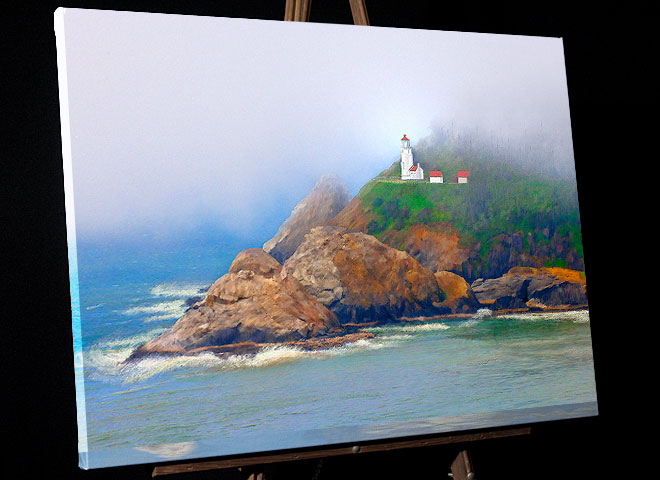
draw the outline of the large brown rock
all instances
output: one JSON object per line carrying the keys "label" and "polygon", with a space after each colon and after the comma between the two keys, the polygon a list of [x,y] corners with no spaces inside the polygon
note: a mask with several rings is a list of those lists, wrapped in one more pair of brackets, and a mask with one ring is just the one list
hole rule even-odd
{"label": "large brown rock", "polygon": [[344,183],[335,175],[326,174],[321,176],[309,194],[298,203],[289,216],[281,225],[274,236],[263,245],[263,249],[277,260],[282,263],[292,255],[310,229],[316,226],[325,225],[333,218],[348,204],[350,197],[348,190]]}
{"label": "large brown rock", "polygon": [[469,313],[476,312],[481,306],[472,289],[468,283],[460,276],[448,271],[440,271],[435,273],[435,276],[439,286],[442,289],[446,296],[445,300],[442,302],[442,306],[450,308],[452,313]]}
{"label": "large brown rock", "polygon": [[[170,329],[139,347],[133,354],[131,359],[152,353],[170,354],[191,353],[202,351],[243,351],[245,345],[266,343],[295,342],[326,335],[341,334],[342,330],[335,315],[305,291],[304,287],[293,277],[285,273],[277,261],[261,249],[249,249],[241,252],[236,256],[227,273],[212,284],[203,300],[194,304]],[[218,348],[231,343],[235,347]]]}
{"label": "large brown rock", "polygon": [[325,226],[312,229],[293,255],[284,263],[284,271],[302,284],[308,292],[335,313],[343,323],[362,323],[375,321],[384,322],[403,316],[435,315],[449,312],[448,308],[440,304],[445,297],[432,272],[421,265],[407,253],[389,247],[370,235],[333,226]]}
{"label": "large brown rock", "polygon": [[509,309],[574,307],[587,305],[586,282],[583,272],[561,268],[514,267],[501,277],[486,280],[477,279],[471,286],[479,302],[496,310]]}

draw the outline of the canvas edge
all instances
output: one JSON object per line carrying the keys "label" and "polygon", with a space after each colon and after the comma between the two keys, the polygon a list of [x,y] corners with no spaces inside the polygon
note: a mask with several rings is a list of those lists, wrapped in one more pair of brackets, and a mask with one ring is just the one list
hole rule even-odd
{"label": "canvas edge", "polygon": [[80,297],[78,278],[77,246],[75,230],[75,220],[72,155],[67,69],[65,28],[64,23],[67,9],[59,6],[54,13],[54,28],[56,40],[58,81],[64,185],[69,274],[70,288],[75,381],[77,413],[79,465],[83,469],[89,468],[88,458],[86,406],[85,397],[83,369]]}

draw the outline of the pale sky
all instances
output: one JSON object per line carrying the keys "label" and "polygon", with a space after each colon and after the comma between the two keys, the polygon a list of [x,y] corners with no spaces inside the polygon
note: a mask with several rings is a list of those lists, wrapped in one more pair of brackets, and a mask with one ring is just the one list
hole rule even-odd
{"label": "pale sky", "polygon": [[280,223],[323,173],[335,173],[345,180],[354,195],[363,183],[398,159],[400,138],[405,132],[414,143],[429,133],[432,122],[483,129],[515,140],[528,131],[542,131],[560,145],[561,163],[572,162],[572,147],[562,39],[469,33],[88,10],[66,9],[64,16],[74,186],[77,229],[83,233],[128,233],[139,228],[183,228],[203,219],[230,231],[254,231]]}

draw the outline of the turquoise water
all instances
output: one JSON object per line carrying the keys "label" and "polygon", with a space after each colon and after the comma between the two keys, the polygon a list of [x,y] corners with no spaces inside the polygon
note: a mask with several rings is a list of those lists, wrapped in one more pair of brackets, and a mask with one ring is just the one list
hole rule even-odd
{"label": "turquoise water", "polygon": [[195,357],[147,358],[128,366],[121,363],[135,347],[169,327],[185,311],[184,301],[225,273],[233,257],[242,247],[228,241],[208,244],[175,244],[151,249],[83,244],[78,246],[80,297],[82,368],[78,371],[84,378],[84,426],[80,451],[103,451],[159,445],[191,445],[195,442],[211,442],[217,455],[240,452],[239,445],[290,445],[297,446],[322,444],[332,440],[332,432],[345,427],[374,426],[387,433],[387,426],[422,420],[596,401],[588,311],[491,317],[483,312],[471,319],[381,326],[369,329],[376,337],[326,351],[306,352],[286,347],[271,346],[254,356],[235,356],[222,360],[210,354]]}

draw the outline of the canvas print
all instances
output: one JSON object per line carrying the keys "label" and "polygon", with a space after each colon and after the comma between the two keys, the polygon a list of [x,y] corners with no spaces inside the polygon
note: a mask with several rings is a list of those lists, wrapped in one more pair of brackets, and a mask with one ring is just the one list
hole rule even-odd
{"label": "canvas print", "polygon": [[345,443],[597,415],[597,407],[585,270],[562,40],[550,38],[71,9],[55,12],[78,417],[80,467],[92,468]]}

